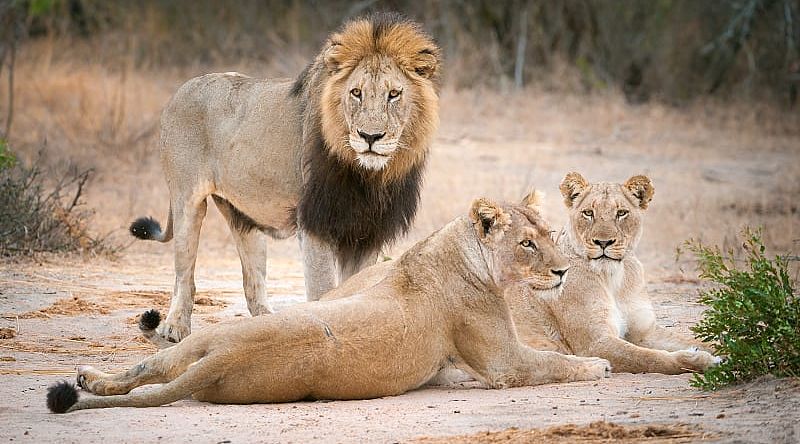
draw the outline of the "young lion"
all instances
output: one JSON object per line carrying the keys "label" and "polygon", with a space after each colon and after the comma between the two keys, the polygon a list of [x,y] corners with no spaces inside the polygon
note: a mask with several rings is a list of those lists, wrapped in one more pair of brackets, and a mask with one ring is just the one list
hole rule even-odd
{"label": "young lion", "polygon": [[532,348],[588,356],[598,356],[609,360],[616,372],[651,372],[675,374],[691,371],[702,371],[720,362],[719,358],[700,350],[702,343],[676,334],[656,324],[653,308],[646,293],[643,267],[633,252],[642,234],[642,217],[655,191],[650,179],[641,175],[632,177],[623,184],[602,182],[590,184],[579,173],[571,172],[566,175],[560,186],[569,214],[569,222],[559,235],[558,247],[569,259],[571,266],[562,292],[545,291],[525,285],[513,287],[506,295],[520,339]]}
{"label": "young lion", "polygon": [[[79,400],[74,386],[63,381],[48,390],[48,408],[57,414],[80,409],[124,406],[143,407],[167,404],[191,395],[198,400],[220,403],[284,402],[305,399],[359,399],[401,394],[422,385],[445,366],[455,365],[492,388],[603,378],[609,376],[610,366],[605,359],[568,356],[553,352],[533,350],[518,341],[502,291],[522,282],[541,290],[559,287],[568,264],[550,238],[548,227],[535,210],[524,206],[497,205],[483,198],[473,203],[468,217],[458,218],[425,240],[415,245],[389,268],[385,278],[346,297],[330,301],[301,304],[275,314],[222,323],[193,334],[171,348],[164,349],[125,372],[113,376],[87,366],[78,369],[77,383],[85,390],[100,396]],[[142,394],[127,394],[137,386],[163,382],[159,388]]]}

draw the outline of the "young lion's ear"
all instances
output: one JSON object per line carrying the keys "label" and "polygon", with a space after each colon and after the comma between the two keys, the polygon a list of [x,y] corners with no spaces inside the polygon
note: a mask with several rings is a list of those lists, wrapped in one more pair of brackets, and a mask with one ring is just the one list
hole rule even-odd
{"label": "young lion's ear", "polygon": [[533,190],[527,195],[522,199],[521,205],[523,205],[534,210],[539,210],[544,200],[545,194],[538,190]]}
{"label": "young lion's ear", "polygon": [[440,64],[440,50],[435,47],[424,49],[418,52],[414,58],[413,65],[413,69],[415,73],[425,78],[430,79],[438,75]]}
{"label": "young lion's ear", "polygon": [[340,69],[343,46],[339,43],[334,41],[330,41],[328,47],[324,51],[322,55],[324,63],[330,74],[337,72]]}
{"label": "young lion's ear", "polygon": [[470,217],[475,226],[480,238],[485,238],[498,232],[502,232],[503,228],[510,223],[510,216],[503,211],[501,207],[488,199],[481,198],[474,201],[471,206]]}
{"label": "young lion's ear", "polygon": [[565,205],[569,208],[572,207],[575,200],[589,185],[588,181],[580,174],[576,172],[568,172],[560,184],[559,188],[564,198]]}
{"label": "young lion's ear", "polygon": [[651,181],[647,176],[641,175],[637,175],[630,178],[625,182],[624,186],[638,201],[640,208],[645,209],[647,208],[654,194],[654,188]]}

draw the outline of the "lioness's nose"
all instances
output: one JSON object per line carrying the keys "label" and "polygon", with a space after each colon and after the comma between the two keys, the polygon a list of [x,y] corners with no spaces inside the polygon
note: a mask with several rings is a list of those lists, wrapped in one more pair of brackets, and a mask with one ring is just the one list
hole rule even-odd
{"label": "lioness's nose", "polygon": [[593,243],[599,246],[604,249],[614,244],[616,240],[615,239],[603,240],[593,239]]}
{"label": "lioness's nose", "polygon": [[556,269],[551,269],[551,272],[555,275],[561,278],[565,275],[569,268],[570,267],[564,267],[566,268]]}
{"label": "lioness's nose", "polygon": [[358,133],[368,144],[371,147],[375,141],[379,140],[385,136],[385,132],[379,133],[370,134],[363,132],[360,130],[358,130]]}

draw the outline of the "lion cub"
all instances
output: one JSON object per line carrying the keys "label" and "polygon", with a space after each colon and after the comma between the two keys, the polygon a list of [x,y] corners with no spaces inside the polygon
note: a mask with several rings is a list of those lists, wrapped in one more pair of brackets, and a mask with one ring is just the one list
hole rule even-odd
{"label": "lion cub", "polygon": [[690,338],[681,336],[656,324],[656,318],[645,288],[644,269],[634,253],[642,233],[642,219],[655,190],[649,178],[641,175],[632,177],[623,184],[602,182],[591,184],[578,173],[570,172],[559,186],[569,213],[569,221],[558,237],[557,246],[569,259],[571,265],[561,294],[554,290],[544,291],[525,285],[514,287],[506,295],[520,339],[535,349],[555,351],[582,356],[598,356],[609,360],[615,372],[652,372],[670,374],[704,370],[719,363],[721,359],[699,349],[704,344]]}
{"label": "lion cub", "polygon": [[[341,299],[299,304],[275,314],[225,322],[203,329],[120,374],[106,374],[86,365],[78,369],[78,385],[97,396],[79,400],[75,388],[66,382],[53,386],[48,393],[48,408],[59,413],[81,409],[125,406],[140,407],[164,405],[189,396],[205,401],[221,403],[285,402],[306,399],[360,399],[397,395],[421,386],[444,367],[453,365],[493,388],[541,384],[560,381],[592,380],[609,376],[610,366],[605,359],[568,356],[553,352],[535,350],[518,341],[503,293],[510,286],[525,282],[539,289],[559,288],[569,263],[558,251],[549,234],[549,228],[534,209],[521,205],[498,205],[482,198],[474,202],[468,215],[456,219],[425,240],[416,244],[386,270],[385,276],[374,283],[356,288]],[[162,383],[160,387],[145,393],[127,393],[140,385]]]}

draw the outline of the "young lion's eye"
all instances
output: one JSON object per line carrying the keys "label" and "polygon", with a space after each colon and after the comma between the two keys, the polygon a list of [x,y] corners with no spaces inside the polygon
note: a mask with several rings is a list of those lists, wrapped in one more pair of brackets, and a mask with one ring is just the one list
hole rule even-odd
{"label": "young lion's eye", "polygon": [[394,89],[393,89],[388,92],[389,99],[390,101],[399,97],[402,91]]}
{"label": "young lion's eye", "polygon": [[582,212],[583,216],[587,218],[592,218],[594,215],[593,210],[585,210],[583,211]]}
{"label": "young lion's eye", "polygon": [[535,249],[535,244],[530,240],[526,239],[522,241],[521,240],[520,244],[522,247],[527,248]]}
{"label": "young lion's eye", "polygon": [[358,88],[353,88],[352,90],[351,88],[350,94],[355,97],[360,99],[362,94],[361,90]]}
{"label": "young lion's eye", "polygon": [[622,209],[617,211],[617,218],[621,219],[628,215],[630,211]]}

